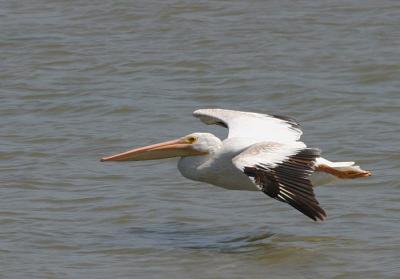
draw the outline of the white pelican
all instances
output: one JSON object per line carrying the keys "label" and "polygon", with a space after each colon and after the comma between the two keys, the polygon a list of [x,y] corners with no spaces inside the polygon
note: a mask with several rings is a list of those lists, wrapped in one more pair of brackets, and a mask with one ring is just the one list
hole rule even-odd
{"label": "white pelican", "polygon": [[277,200],[287,203],[315,221],[324,219],[326,215],[315,196],[310,176],[315,172],[328,174],[332,177],[342,178],[353,178],[370,176],[371,172],[362,170],[352,162],[332,162],[320,157],[320,150],[315,148],[309,148],[299,139],[302,134],[299,124],[290,118],[256,113],[219,109],[199,109],[192,114],[206,124],[217,124],[229,129],[228,137],[222,141],[211,133],[193,133],[177,139],[131,150],[101,159],[103,161],[148,160],[176,157],[181,157],[178,164],[178,168],[181,174],[187,178],[212,184],[226,189],[237,190],[262,191],[267,195]]}

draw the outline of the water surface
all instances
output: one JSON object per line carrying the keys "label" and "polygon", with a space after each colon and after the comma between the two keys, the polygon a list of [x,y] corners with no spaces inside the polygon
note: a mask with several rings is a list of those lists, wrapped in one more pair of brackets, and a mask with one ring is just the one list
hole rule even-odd
{"label": "water surface", "polygon": [[[396,1],[169,1],[16,1],[0,1],[0,124],[1,134],[0,165],[1,170],[0,205],[0,275],[5,278],[372,278],[400,278],[400,198],[399,193],[400,89],[400,4]],[[230,191],[187,180],[178,174],[175,161],[105,164],[98,161],[100,157],[134,147],[174,138],[196,131],[209,131],[223,137],[227,133],[222,128],[205,126],[190,115],[193,110],[208,107],[221,107],[293,116],[302,124],[307,145],[322,148],[325,157],[335,160],[354,160],[375,174],[370,178],[336,183],[316,189],[317,197],[329,216],[325,222],[315,223],[286,205],[275,201],[262,194]]]}

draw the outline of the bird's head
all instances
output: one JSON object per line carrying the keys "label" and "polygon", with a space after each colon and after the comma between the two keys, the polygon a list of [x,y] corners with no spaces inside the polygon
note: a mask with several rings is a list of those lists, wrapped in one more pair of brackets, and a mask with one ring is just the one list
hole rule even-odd
{"label": "bird's head", "polygon": [[175,157],[197,156],[212,153],[221,146],[221,140],[215,136],[209,133],[193,133],[177,139],[130,150],[114,155],[102,158],[101,161],[134,161],[151,160]]}
{"label": "bird's head", "polygon": [[197,132],[185,136],[181,138],[183,139],[190,142],[191,143],[191,147],[192,149],[202,153],[207,154],[215,152],[221,145],[221,140],[217,137],[210,133],[203,133]]}

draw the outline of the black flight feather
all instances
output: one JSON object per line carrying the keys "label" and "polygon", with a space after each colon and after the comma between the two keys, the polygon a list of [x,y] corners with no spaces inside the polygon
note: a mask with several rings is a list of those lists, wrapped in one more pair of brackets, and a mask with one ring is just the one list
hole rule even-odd
{"label": "black flight feather", "polygon": [[326,217],[326,213],[320,206],[315,196],[309,176],[313,173],[315,166],[315,159],[320,156],[320,150],[311,148],[304,148],[281,163],[278,163],[276,167],[271,167],[261,164],[244,168],[244,173],[253,179],[263,192],[269,196],[280,201],[287,203],[315,221],[322,220]]}

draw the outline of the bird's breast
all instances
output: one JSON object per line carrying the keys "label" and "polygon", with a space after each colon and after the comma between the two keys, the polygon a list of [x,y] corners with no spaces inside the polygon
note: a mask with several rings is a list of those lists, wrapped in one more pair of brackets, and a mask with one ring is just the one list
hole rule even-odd
{"label": "bird's breast", "polygon": [[213,155],[185,157],[181,158],[178,164],[178,168],[182,175],[187,178],[192,180],[204,182],[220,187],[231,190],[237,190],[258,191],[257,187],[253,184],[247,176],[233,165],[231,156],[225,154],[225,156]]}

